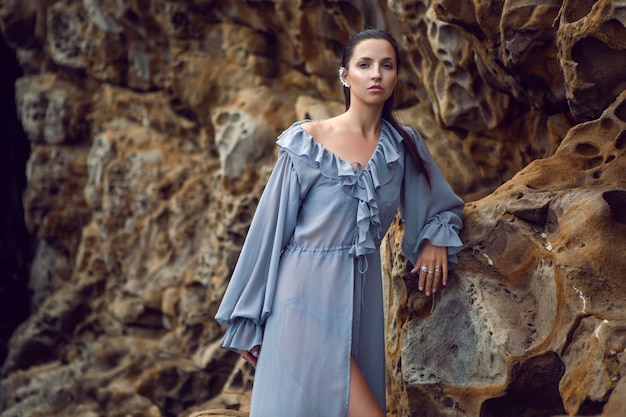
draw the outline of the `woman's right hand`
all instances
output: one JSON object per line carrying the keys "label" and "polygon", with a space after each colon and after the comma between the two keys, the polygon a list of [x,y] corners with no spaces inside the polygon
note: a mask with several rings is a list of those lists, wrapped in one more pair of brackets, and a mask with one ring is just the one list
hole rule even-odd
{"label": "woman's right hand", "polygon": [[242,350],[241,355],[245,361],[246,360],[250,365],[256,367],[257,362],[260,350],[260,345],[256,345],[249,351],[243,351]]}

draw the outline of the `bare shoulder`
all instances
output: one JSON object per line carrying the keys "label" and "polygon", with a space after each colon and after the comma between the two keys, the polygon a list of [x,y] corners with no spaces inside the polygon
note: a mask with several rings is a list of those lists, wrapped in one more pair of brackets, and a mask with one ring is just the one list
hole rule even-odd
{"label": "bare shoulder", "polygon": [[301,124],[301,128],[307,133],[312,136],[315,136],[317,132],[320,122],[321,121],[307,121]]}
{"label": "bare shoulder", "polygon": [[301,126],[304,131],[310,135],[317,141],[321,143],[325,142],[328,138],[333,136],[333,133],[337,131],[337,122],[334,118],[318,121],[308,121],[302,124]]}

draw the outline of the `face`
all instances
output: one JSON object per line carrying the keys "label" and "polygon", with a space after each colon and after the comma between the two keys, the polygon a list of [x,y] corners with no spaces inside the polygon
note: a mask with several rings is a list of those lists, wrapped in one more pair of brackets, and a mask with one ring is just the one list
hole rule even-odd
{"label": "face", "polygon": [[391,96],[397,82],[398,76],[397,62],[395,52],[391,44],[384,39],[367,39],[358,43],[349,62],[344,78],[350,86],[351,96],[351,101],[360,100],[369,104],[378,104],[382,103]]}

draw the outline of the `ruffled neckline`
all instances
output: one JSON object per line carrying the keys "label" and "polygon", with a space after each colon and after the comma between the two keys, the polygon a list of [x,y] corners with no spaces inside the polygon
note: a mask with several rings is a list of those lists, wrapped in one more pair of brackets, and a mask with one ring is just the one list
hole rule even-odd
{"label": "ruffled neckline", "polygon": [[303,124],[314,121],[307,118],[294,123],[278,137],[277,144],[294,156],[305,157],[311,167],[319,168],[324,176],[333,179],[339,179],[345,176],[358,176],[361,172],[373,169],[378,169],[378,175],[382,174],[382,168],[399,159],[401,155],[398,149],[403,139],[387,121],[383,120],[378,142],[372,155],[366,165],[361,170],[357,170],[352,166],[352,162],[346,161],[328,149],[302,128]]}
{"label": "ruffled neckline", "polygon": [[403,138],[387,121],[383,120],[378,142],[372,155],[366,165],[359,170],[355,169],[349,162],[341,158],[318,142],[307,132],[302,128],[302,124],[312,121],[305,119],[294,123],[278,137],[277,144],[294,158],[304,158],[310,167],[319,169],[322,175],[330,179],[341,181],[344,192],[359,200],[357,214],[357,231],[355,235],[355,241],[350,251],[355,257],[375,252],[383,234],[381,229],[377,196],[377,190],[390,181],[393,176],[392,165],[398,162],[402,155],[400,149]]}

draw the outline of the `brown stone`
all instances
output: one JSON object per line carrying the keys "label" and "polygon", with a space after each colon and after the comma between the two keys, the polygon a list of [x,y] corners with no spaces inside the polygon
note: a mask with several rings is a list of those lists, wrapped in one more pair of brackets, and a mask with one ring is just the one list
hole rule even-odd
{"label": "brown stone", "polygon": [[383,244],[388,361],[388,416],[520,416],[587,415],[624,416],[626,296],[624,283],[626,243],[626,104],[624,68],[626,22],[620,1],[421,0],[296,2],[284,1],[33,1],[0,1],[0,31],[17,56],[25,74],[16,83],[17,112],[31,146],[23,204],[26,224],[35,241],[28,285],[31,292],[32,314],[13,334],[0,373],[0,407],[8,415],[247,416],[254,373],[237,355],[219,347],[222,330],[213,319],[276,155],[275,138],[296,119],[323,119],[344,111],[337,74],[342,46],[352,33],[365,26],[385,27],[399,40],[403,63],[396,99],[401,122],[419,129],[428,139],[427,145],[457,193],[467,201],[463,253],[447,288],[433,298],[421,295],[399,250],[402,225],[396,221]]}

